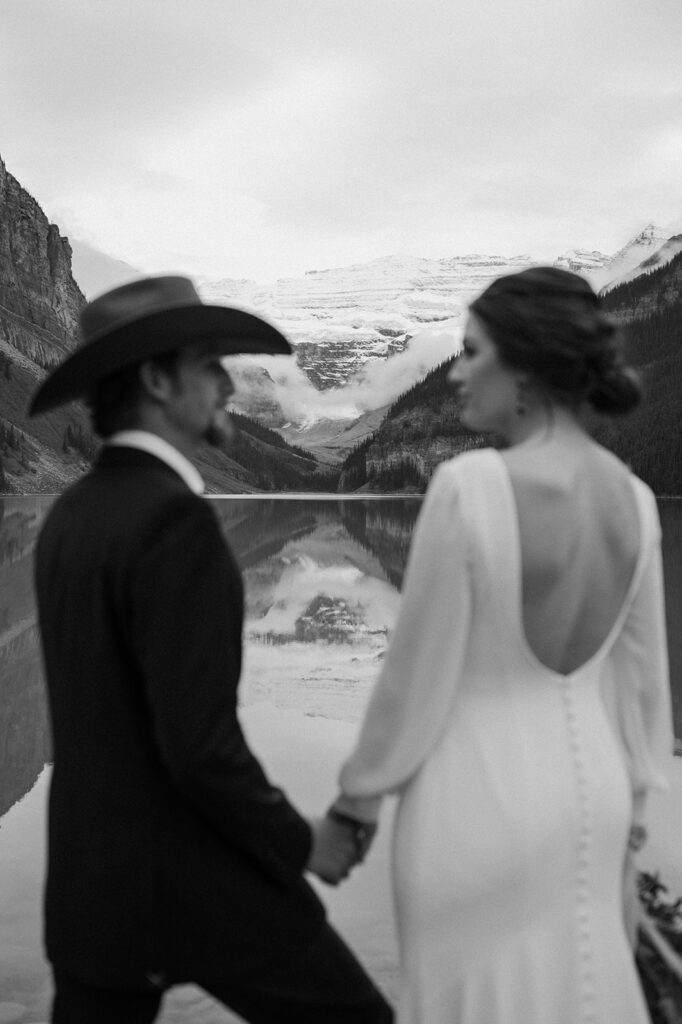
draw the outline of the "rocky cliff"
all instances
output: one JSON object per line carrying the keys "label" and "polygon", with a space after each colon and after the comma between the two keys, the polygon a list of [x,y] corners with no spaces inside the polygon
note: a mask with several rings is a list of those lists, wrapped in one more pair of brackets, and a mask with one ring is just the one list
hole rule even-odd
{"label": "rocky cliff", "polygon": [[50,223],[37,202],[25,191],[0,160],[0,308],[3,315],[2,339],[40,367],[47,368],[58,362],[75,344],[78,311],[85,300],[71,273],[71,248],[67,239],[61,236],[56,225]]}
{"label": "rocky cliff", "polygon": [[94,450],[94,444],[84,411],[76,407],[58,410],[51,415],[33,420],[26,415],[29,401],[45,372],[59,362],[76,344],[77,316],[84,299],[71,274],[71,247],[56,226],[50,223],[37,202],[21,186],[0,160],[0,455],[4,470],[4,491],[9,492],[35,492],[58,491],[84,471]]}
{"label": "rocky cliff", "polygon": [[50,742],[32,584],[32,553],[38,531],[49,504],[49,499],[35,498],[29,503],[17,498],[0,498],[0,679],[2,683],[2,699],[0,703],[0,817],[15,803],[29,792],[50,756]]}

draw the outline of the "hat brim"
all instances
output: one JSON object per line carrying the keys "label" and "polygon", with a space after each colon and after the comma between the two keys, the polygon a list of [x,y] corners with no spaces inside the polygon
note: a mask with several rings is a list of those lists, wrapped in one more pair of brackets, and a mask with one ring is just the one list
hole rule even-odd
{"label": "hat brim", "polygon": [[223,306],[214,306],[197,303],[158,311],[116,328],[78,348],[43,381],[30,404],[29,415],[36,415],[87,395],[95,384],[116,372],[164,353],[206,342],[220,355],[241,354],[291,354],[291,346],[280,332],[266,321],[245,311]]}

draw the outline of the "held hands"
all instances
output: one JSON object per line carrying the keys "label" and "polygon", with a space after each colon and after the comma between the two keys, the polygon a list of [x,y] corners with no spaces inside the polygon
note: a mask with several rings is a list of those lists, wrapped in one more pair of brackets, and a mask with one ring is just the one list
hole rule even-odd
{"label": "held hands", "polygon": [[332,810],[323,818],[314,819],[310,822],[312,831],[313,842],[307,869],[329,885],[336,885],[349,876],[352,868],[364,859],[376,831],[376,825],[362,823]]}
{"label": "held hands", "polygon": [[642,909],[637,888],[637,866],[634,852],[628,849],[625,861],[623,884],[623,910],[627,937],[633,950],[637,947],[639,924],[642,914]]}
{"label": "held hands", "polygon": [[633,951],[637,946],[639,927],[644,914],[638,891],[638,871],[637,854],[646,842],[647,838],[646,828],[641,823],[635,823],[631,827],[626,851],[623,881],[623,904],[626,933]]}

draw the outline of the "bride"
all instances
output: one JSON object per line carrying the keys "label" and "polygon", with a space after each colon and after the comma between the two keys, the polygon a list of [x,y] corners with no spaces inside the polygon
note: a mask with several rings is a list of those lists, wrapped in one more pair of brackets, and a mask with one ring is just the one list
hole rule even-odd
{"label": "bride", "polygon": [[659,523],[654,495],[616,457],[593,441],[582,423],[588,405],[605,414],[624,414],[638,404],[641,387],[623,361],[621,337],[585,280],[558,268],[534,268],[496,280],[472,303],[462,352],[449,374],[461,397],[461,418],[472,430],[495,432],[507,447],[466,452],[439,467],[429,488],[413,539],[399,618],[356,745],[340,776],[341,793],[329,813],[371,835],[383,796],[398,794],[392,867],[401,959],[400,1024],[645,1024],[649,1020],[630,949],[636,927],[635,855],[645,836],[646,793],[665,786],[672,739],[663,605]]}

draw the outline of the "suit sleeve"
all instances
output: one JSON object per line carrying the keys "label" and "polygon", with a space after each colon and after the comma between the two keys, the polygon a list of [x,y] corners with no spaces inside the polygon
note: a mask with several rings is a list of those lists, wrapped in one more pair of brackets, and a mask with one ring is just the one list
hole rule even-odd
{"label": "suit sleeve", "polygon": [[243,606],[241,575],[224,541],[214,513],[205,501],[190,494],[175,502],[150,534],[135,568],[132,581],[133,641],[141,672],[159,756],[180,792],[212,823],[230,845],[241,850],[277,877],[304,870],[311,848],[310,827],[276,786],[272,786],[247,744],[237,717],[237,691],[240,674]]}
{"label": "suit sleeve", "polygon": [[449,716],[466,655],[471,612],[471,584],[466,531],[461,509],[458,473],[451,465],[440,467],[435,474],[416,525],[406,571],[400,612],[391,639],[384,664],[368,706],[355,750],[342,769],[340,779],[341,795],[335,805],[336,809],[366,821],[376,818],[381,796],[399,790],[417,770],[436,743]]}

